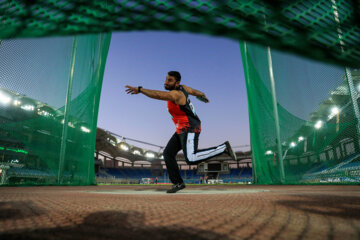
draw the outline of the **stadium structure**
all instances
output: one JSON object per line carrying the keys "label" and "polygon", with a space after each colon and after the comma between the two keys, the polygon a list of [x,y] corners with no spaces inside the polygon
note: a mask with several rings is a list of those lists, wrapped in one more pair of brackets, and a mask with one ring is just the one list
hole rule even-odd
{"label": "stadium structure", "polygon": [[[355,119],[349,88],[345,79],[340,84],[329,92],[330,97],[318,103],[318,109],[310,114],[310,120],[313,124],[306,122],[299,125],[292,135],[288,136],[282,144],[284,164],[290,171],[299,173],[293,175],[294,179],[303,183],[332,182],[359,182],[360,162],[359,150],[360,146],[359,139],[354,137],[352,133],[358,131],[359,127],[358,123],[341,124],[340,119]],[[97,183],[156,183],[169,183],[165,164],[162,155],[163,146],[125,137],[97,127],[94,161]],[[0,164],[1,184],[19,184],[31,182],[35,184],[48,183],[56,184],[57,175],[37,153],[27,146],[27,143],[11,136],[11,132],[1,128],[0,137]],[[51,121],[52,125],[43,125],[35,131],[28,125],[22,126],[21,135],[23,139],[31,137],[39,139],[45,136],[51,139],[60,139],[55,135],[49,134],[56,128],[59,133],[64,123],[62,111],[40,101],[4,88],[0,89],[1,123],[26,121],[35,117],[47,121]],[[238,162],[232,161],[225,153],[197,166],[191,166],[187,165],[181,152],[177,157],[182,176],[186,183],[205,183],[205,179],[210,183],[253,183],[251,151],[236,151]],[[68,124],[71,129],[78,129],[86,136],[90,129],[84,122],[74,118]],[[277,166],[276,156],[277,146],[273,144],[265,152],[268,164]],[[76,177],[73,172],[79,163],[73,161],[73,165],[66,165],[64,176],[64,181],[74,181]],[[360,71],[354,69],[351,74],[357,91],[360,92]],[[318,154],[315,149],[321,145],[324,150]],[[356,99],[360,104],[360,94],[357,92]],[[249,148],[248,144],[234,149]],[[340,133],[333,137],[334,133]]]}
{"label": "stadium structure", "polygon": [[[98,127],[97,132],[95,152],[95,170],[98,183],[170,183],[162,153],[164,147],[146,142],[124,137],[102,129]],[[237,150],[236,154],[239,161],[233,161],[228,155],[223,154],[203,163],[196,165],[189,165],[185,162],[183,154],[178,154],[177,161],[183,178],[186,183],[193,183],[197,184],[204,183],[252,183],[251,151],[242,152]],[[241,148],[249,148],[248,145],[238,146]]]}
{"label": "stadium structure", "polygon": [[[54,158],[54,154],[51,150],[56,151],[56,149],[47,149],[47,142],[52,141],[61,142],[61,133],[64,123],[64,114],[62,110],[30,97],[4,88],[0,88],[0,120],[3,127],[0,130],[0,184],[16,184],[56,184],[57,180],[57,174],[49,163]],[[82,132],[84,138],[89,133],[90,129],[85,123],[75,118],[71,118],[68,122],[69,129],[78,130]],[[79,162],[75,161],[70,164],[66,164],[64,171],[64,181],[67,182],[73,181],[75,177],[74,171]],[[32,148],[32,144],[40,144],[44,147],[41,151]],[[7,127],[5,127],[10,125],[18,130],[16,133]],[[37,118],[36,130],[31,120]],[[47,152],[47,158],[40,157],[43,152]]]}
{"label": "stadium structure", "polygon": [[[162,155],[164,147],[142,141],[124,137],[97,127],[94,164],[97,183],[169,183],[165,165]],[[37,153],[27,146],[27,142],[12,138],[9,130],[1,129],[0,136],[0,167],[1,185],[41,184],[56,184],[57,174],[47,164],[48,159],[42,159]],[[19,133],[23,139],[29,138],[40,139],[45,136],[54,141],[61,141],[58,136],[51,134],[57,128],[58,135],[64,123],[62,111],[40,101],[4,88],[0,88],[0,117],[3,124],[11,122],[26,121],[30,119],[37,118],[42,121],[51,121],[51,125],[45,124],[35,131],[31,126],[24,125]],[[246,152],[237,152],[238,161],[234,162],[228,156],[224,154],[213,159],[213,161],[190,167],[186,163],[182,154],[178,155],[178,162],[183,177],[187,183],[207,183],[223,183],[252,182],[251,159],[251,151]],[[76,181],[75,171],[79,163],[75,161],[70,165],[65,165],[63,181],[68,182]],[[73,117],[68,123],[70,129],[79,129],[85,136],[90,131],[86,124]],[[249,145],[239,146],[248,149]],[[42,143],[46,146],[46,140]]]}
{"label": "stadium structure", "polygon": [[[329,91],[329,97],[319,102],[317,109],[310,113],[308,122],[293,124],[298,126],[292,133],[287,136],[282,143],[284,164],[288,172],[293,174],[287,177],[294,179],[288,181],[307,183],[356,183],[360,182],[360,140],[357,134],[360,128],[359,122],[353,120],[359,118],[358,113],[354,109],[354,104],[356,110],[360,101],[360,70],[352,70],[351,75],[356,91],[354,99],[352,99],[350,88],[344,75],[340,77],[340,84],[333,89]],[[279,164],[275,161],[277,153],[277,145],[272,145],[265,152],[268,163],[277,166]],[[324,149],[321,151],[316,151],[319,149]]]}

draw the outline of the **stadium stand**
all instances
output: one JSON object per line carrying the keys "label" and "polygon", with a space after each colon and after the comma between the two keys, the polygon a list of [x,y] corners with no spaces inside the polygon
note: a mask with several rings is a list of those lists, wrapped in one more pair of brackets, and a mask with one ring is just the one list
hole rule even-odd
{"label": "stadium stand", "polygon": [[[168,175],[162,155],[162,151],[165,147],[121,136],[98,127],[96,141],[95,164],[96,178],[98,183],[152,183],[156,177],[159,184],[169,183]],[[224,154],[212,159],[213,162],[227,162],[229,167],[226,171],[210,172],[200,171],[195,165],[191,170],[186,163],[182,154],[178,154],[177,158],[180,169],[180,173],[185,183],[200,184],[201,180],[206,178],[228,183],[239,183],[252,182],[251,157],[251,152],[241,152],[236,152],[239,162],[232,161],[226,154]],[[152,153],[152,158],[147,155],[148,151]],[[151,146],[153,149],[149,149]]]}
{"label": "stadium stand", "polygon": [[6,176],[7,180],[6,181],[10,183],[17,182],[25,182],[25,181],[29,182],[40,183],[43,181],[51,179],[53,180],[53,184],[54,182],[55,184],[56,176],[51,170],[43,170],[27,168],[14,167],[10,167],[7,172]]}

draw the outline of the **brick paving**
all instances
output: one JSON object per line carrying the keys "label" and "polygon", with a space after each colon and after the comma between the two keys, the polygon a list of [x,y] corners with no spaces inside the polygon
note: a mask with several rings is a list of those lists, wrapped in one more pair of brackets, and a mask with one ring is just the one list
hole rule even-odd
{"label": "brick paving", "polygon": [[160,239],[308,239],[360,239],[360,186],[258,186],[252,185],[230,186],[188,186],[185,191],[174,194],[166,194],[165,190],[170,186],[96,186],[74,187],[0,187],[0,239],[97,239]]}

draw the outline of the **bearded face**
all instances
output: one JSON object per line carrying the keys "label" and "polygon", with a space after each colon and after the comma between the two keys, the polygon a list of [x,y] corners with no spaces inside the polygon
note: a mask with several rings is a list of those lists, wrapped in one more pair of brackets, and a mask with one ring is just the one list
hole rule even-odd
{"label": "bearded face", "polygon": [[175,78],[176,77],[170,76],[168,75],[166,78],[164,85],[164,88],[169,91],[174,90],[175,90],[177,86],[177,82]]}

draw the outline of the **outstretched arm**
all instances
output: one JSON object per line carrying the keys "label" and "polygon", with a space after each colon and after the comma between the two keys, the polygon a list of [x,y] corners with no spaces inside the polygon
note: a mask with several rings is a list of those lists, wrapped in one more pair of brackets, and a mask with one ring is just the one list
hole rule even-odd
{"label": "outstretched arm", "polygon": [[167,101],[171,101],[177,104],[181,101],[181,95],[176,91],[164,92],[166,91],[153,90],[141,88],[140,92],[138,91],[138,87],[133,87],[128,85],[124,86],[128,89],[126,89],[127,94],[137,94],[142,93],[148,97],[155,99]]}
{"label": "outstretched arm", "polygon": [[191,95],[195,96],[200,100],[206,103],[210,101],[209,100],[206,96],[205,93],[204,93],[200,91],[184,85],[182,85],[187,93]]}

